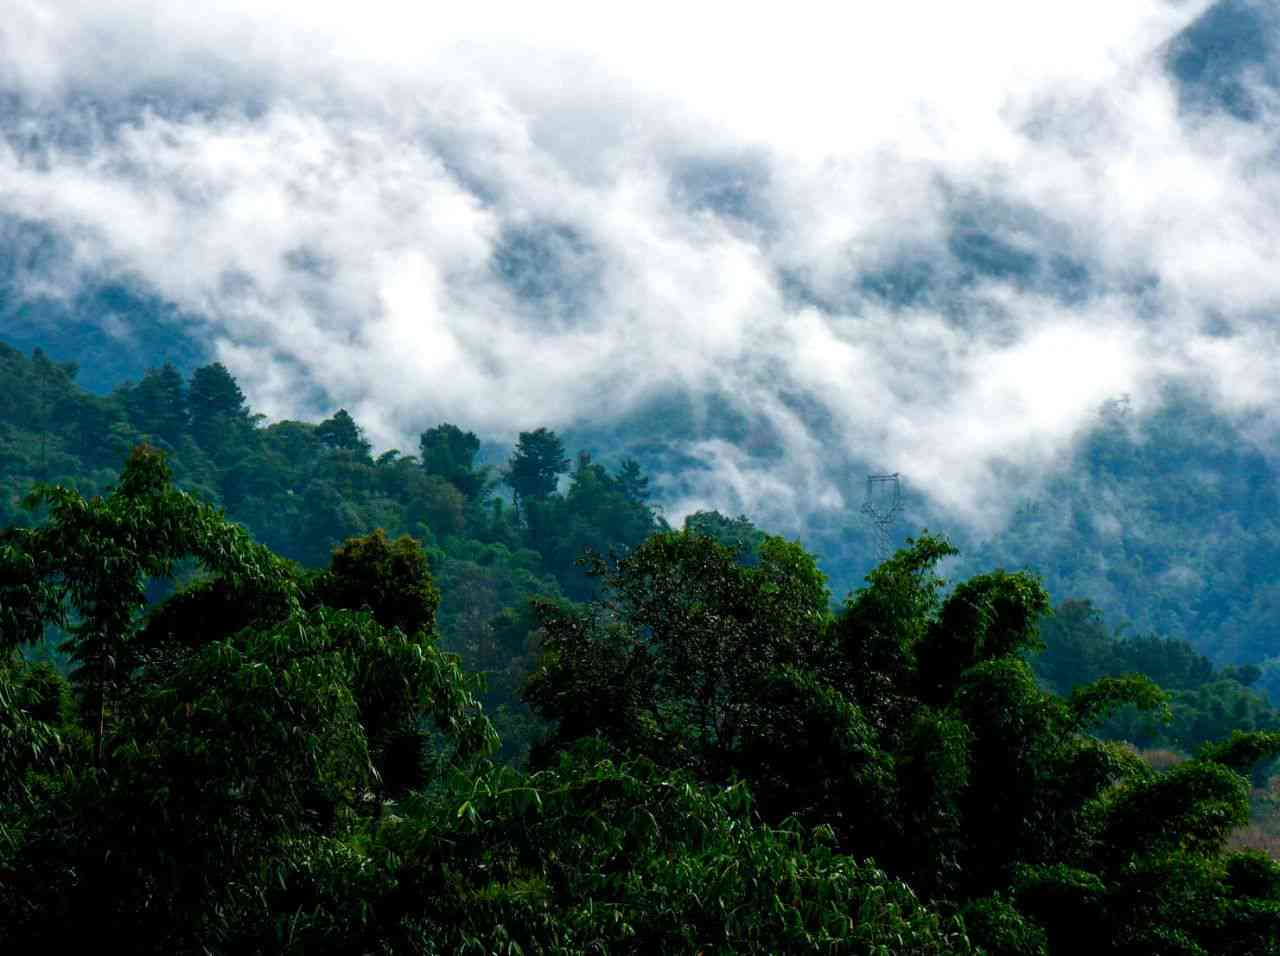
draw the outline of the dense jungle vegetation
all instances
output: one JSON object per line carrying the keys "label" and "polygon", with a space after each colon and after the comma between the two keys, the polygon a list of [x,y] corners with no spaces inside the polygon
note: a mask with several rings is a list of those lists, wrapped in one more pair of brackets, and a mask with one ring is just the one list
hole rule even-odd
{"label": "dense jungle vegetation", "polygon": [[525,432],[501,469],[480,463],[477,437],[447,422],[423,432],[416,455],[374,454],[346,411],[319,423],[261,421],[219,364],[183,376],[169,365],[103,396],[76,387],[74,366],[0,349],[0,754],[0,950],[84,946],[111,934],[138,952],[435,952],[1280,953],[1280,869],[1271,763],[1280,752],[1280,717],[1258,689],[1262,666],[1215,666],[1183,637],[1117,631],[1082,592],[1051,597],[1033,573],[987,569],[948,584],[938,570],[956,551],[943,537],[921,532],[840,602],[806,549],[735,518],[699,513],[674,530],[649,506],[648,479],[637,462],[573,458],[551,430]]}

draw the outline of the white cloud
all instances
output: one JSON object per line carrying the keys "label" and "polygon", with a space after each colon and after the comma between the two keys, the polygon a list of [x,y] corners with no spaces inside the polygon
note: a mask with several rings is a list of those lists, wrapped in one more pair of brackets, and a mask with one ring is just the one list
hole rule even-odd
{"label": "white cloud", "polygon": [[[132,276],[203,320],[256,406],[274,417],[312,414],[317,391],[352,410],[379,444],[413,448],[415,430],[447,418],[501,439],[522,427],[608,421],[672,390],[730,401],[782,455],[761,456],[710,431],[684,449],[708,466],[704,481],[672,491],[674,511],[715,504],[798,526],[809,512],[841,509],[855,466],[903,472],[946,514],[984,527],[999,520],[1008,482],[1052,465],[1103,400],[1123,392],[1147,398],[1166,375],[1208,378],[1225,406],[1240,412],[1275,402],[1280,384],[1270,367],[1280,213],[1273,126],[1184,115],[1160,57],[1163,46],[1206,2],[903,4],[870,8],[799,3],[771,9],[663,3],[621,11],[596,4],[301,4],[17,2],[0,32],[0,86],[22,102],[0,159],[0,212],[50,223],[72,240],[80,269]],[[1019,257],[1041,270],[1055,256],[1085,275],[1086,295],[1058,296],[1049,280],[975,274],[965,255]],[[865,288],[868,274],[890,275],[908,259],[927,272],[922,295],[885,301]],[[496,265],[518,240],[534,272],[512,285]],[[958,252],[956,233],[968,221],[1004,246]],[[1205,332],[1211,314],[1238,332],[1226,338]]]}

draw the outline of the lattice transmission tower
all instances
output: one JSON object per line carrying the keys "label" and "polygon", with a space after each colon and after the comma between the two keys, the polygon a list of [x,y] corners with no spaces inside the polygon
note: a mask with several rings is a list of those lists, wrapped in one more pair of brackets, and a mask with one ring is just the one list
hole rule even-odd
{"label": "lattice transmission tower", "polygon": [[867,475],[866,498],[861,510],[871,523],[876,540],[876,551],[878,560],[883,561],[891,555],[891,534],[895,523],[903,508],[900,474],[894,473],[882,475]]}

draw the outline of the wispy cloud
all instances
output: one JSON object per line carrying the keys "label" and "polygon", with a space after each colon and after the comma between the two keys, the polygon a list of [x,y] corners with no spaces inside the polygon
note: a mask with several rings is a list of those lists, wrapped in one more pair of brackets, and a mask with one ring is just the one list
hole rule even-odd
{"label": "wispy cloud", "polygon": [[316,394],[350,409],[380,443],[411,447],[416,430],[446,418],[503,439],[520,427],[601,425],[675,393],[734,412],[749,438],[708,419],[680,437],[682,451],[708,466],[669,491],[674,512],[707,505],[746,509],[787,526],[842,509],[859,468],[903,471],[950,518],[988,526],[1000,519],[1009,486],[1056,462],[1103,400],[1127,392],[1140,408],[1169,377],[1195,379],[1235,412],[1274,404],[1280,387],[1273,365],[1280,202],[1274,117],[1190,110],[1168,68],[1167,47],[1206,2],[906,4],[833,18],[828,4],[791,4],[764,15],[726,6],[657,4],[619,15],[592,3],[502,9],[479,2],[448,12],[412,5],[308,3],[270,14],[259,4],[19,3],[0,32],[0,91],[8,94],[0,161],[0,213],[50,224],[67,239],[77,274],[127,276],[201,319],[256,405],[274,417],[312,413]]}

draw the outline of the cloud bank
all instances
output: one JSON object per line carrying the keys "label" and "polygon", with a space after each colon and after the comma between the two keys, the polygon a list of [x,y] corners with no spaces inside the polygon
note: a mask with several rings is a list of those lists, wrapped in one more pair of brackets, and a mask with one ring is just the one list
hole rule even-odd
{"label": "cloud bank", "polygon": [[1228,412],[1254,414],[1276,406],[1280,174],[1271,52],[1253,50],[1239,68],[1231,104],[1196,85],[1195,30],[1222,11],[1280,29],[1280,20],[1250,0],[1073,4],[1059,9],[1000,0],[962,7],[914,1],[834,19],[828,5],[791,4],[766,14],[715,5],[659,4],[612,16],[598,4],[506,8],[478,2],[449,13],[409,5],[308,3],[264,13],[261,4],[17,2],[0,33],[0,217],[54,228],[68,252],[28,285],[28,295],[70,294],[75,284],[124,279],[178,307],[269,417],[297,417],[347,407],[380,446],[414,447],[418,430],[445,419],[503,441],[522,428],[602,429],[617,421],[703,466],[664,488],[672,516],[704,505],[751,513],[775,528],[853,519],[866,470],[903,472],[934,514],[981,529],[997,526],[1013,489],[1060,461],[1105,400],[1127,393],[1140,411],[1169,379],[1193,382]]}

